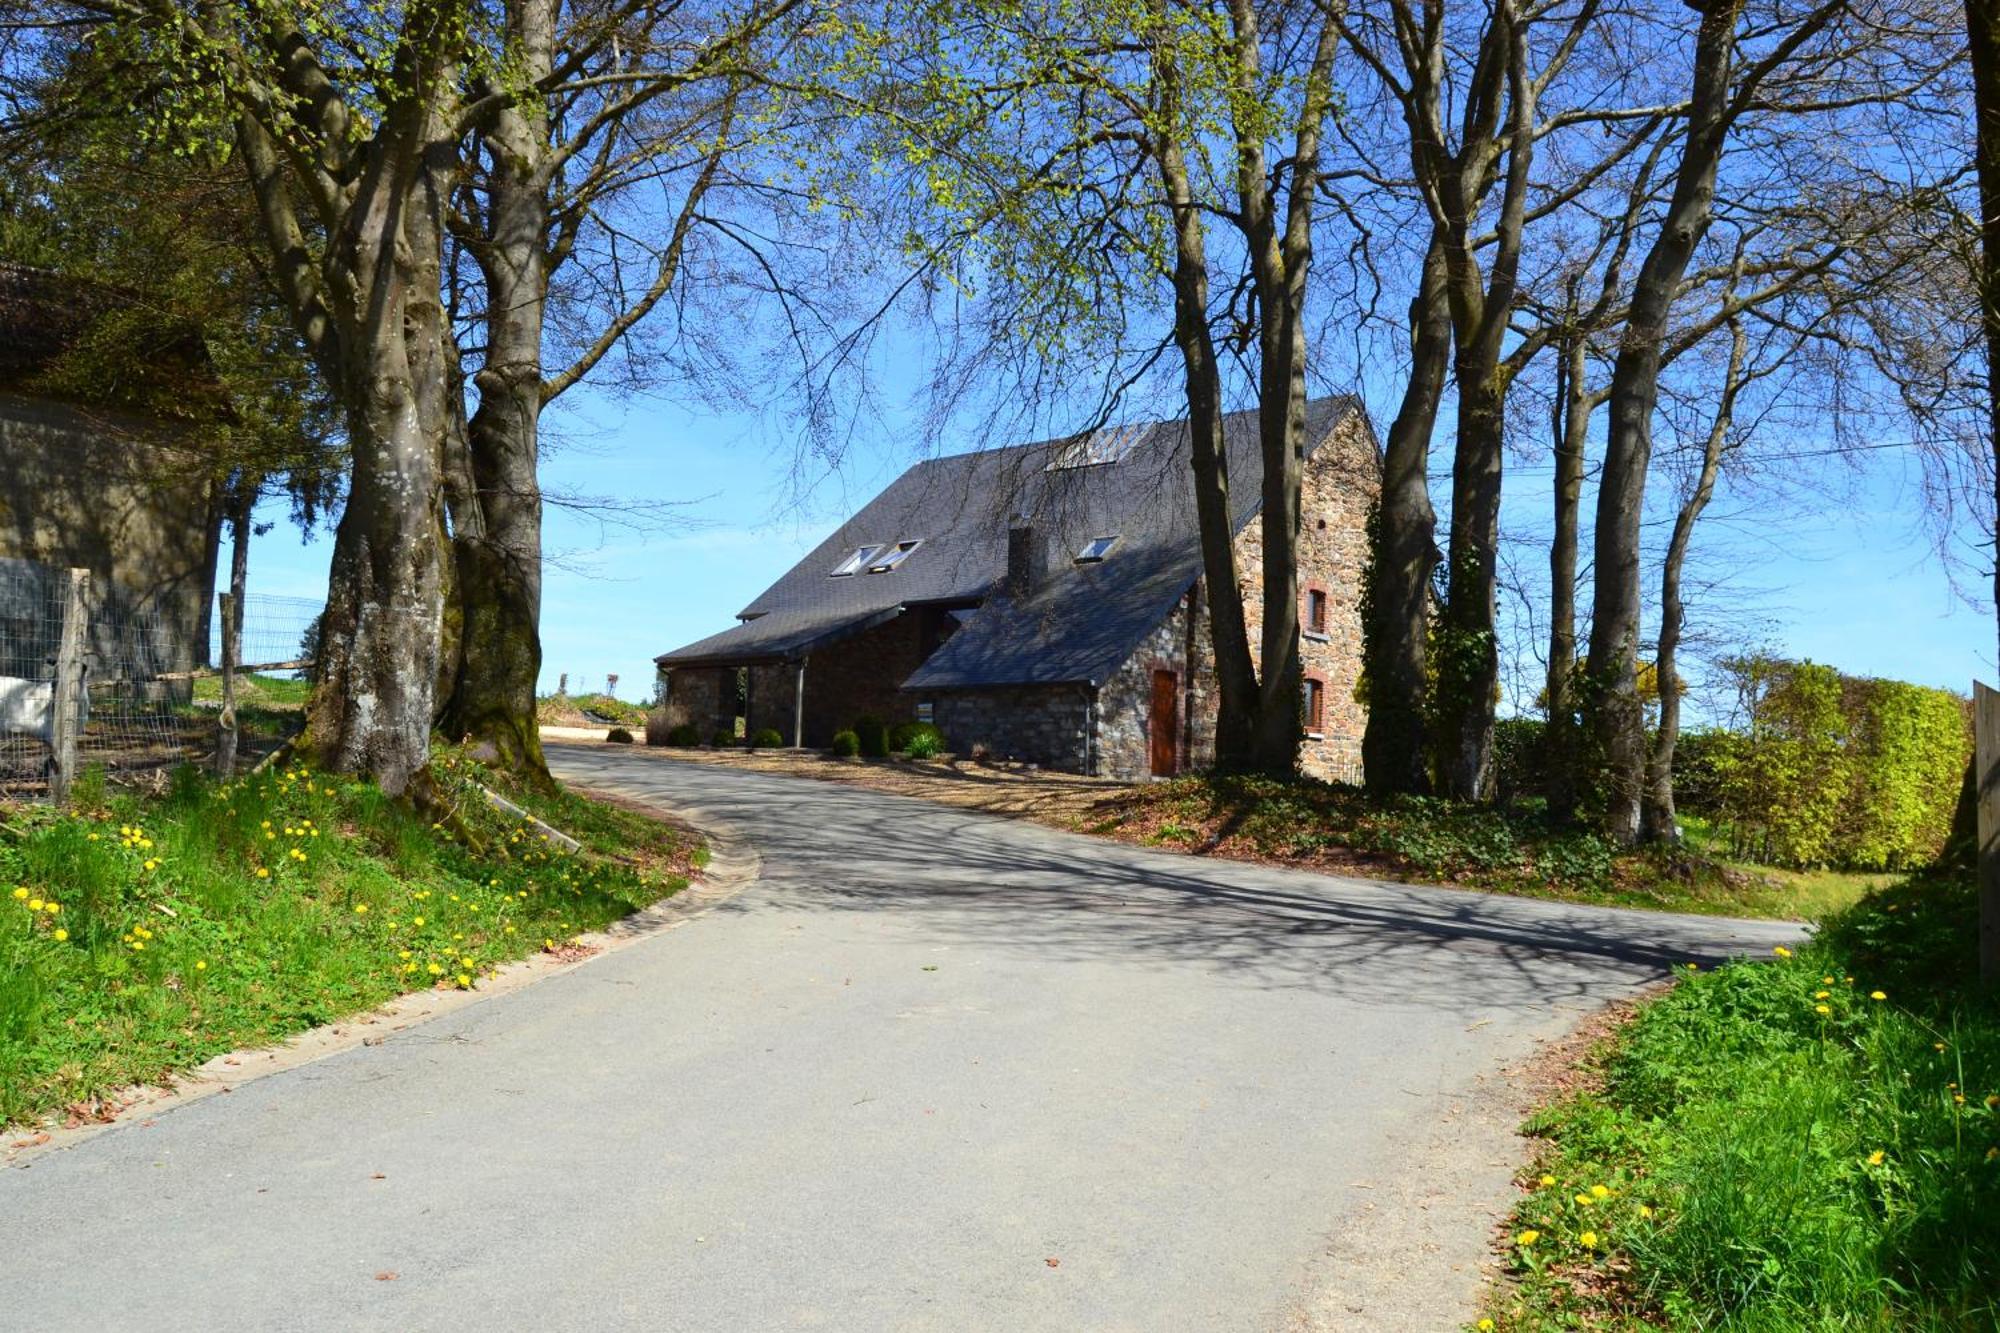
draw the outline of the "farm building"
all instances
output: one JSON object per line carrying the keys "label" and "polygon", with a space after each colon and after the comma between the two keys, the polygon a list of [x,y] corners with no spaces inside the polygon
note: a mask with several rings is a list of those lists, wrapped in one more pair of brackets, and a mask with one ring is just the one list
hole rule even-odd
{"label": "farm building", "polygon": [[[860,716],[936,723],[952,751],[1034,762],[1054,769],[1125,778],[1179,773],[1211,762],[1216,699],[1186,423],[1165,422],[925,461],[911,468],[740,613],[738,626],[658,657],[669,722],[693,725],[702,737],[732,734],[740,713],[749,731],[770,727],[798,745],[823,746]],[[1366,515],[1379,487],[1378,449],[1359,400],[1341,396],[1309,404],[1301,547],[1306,772],[1358,780],[1363,716],[1356,694],[1361,659],[1360,584],[1366,560]],[[1224,419],[1241,585],[1253,645],[1258,641],[1262,593],[1256,416],[1240,412]]]}
{"label": "farm building", "polygon": [[[222,410],[197,339],[164,340],[148,363],[123,367],[124,383],[101,382],[79,387],[60,363],[107,313],[119,308],[116,295],[20,265],[0,263],[0,677],[44,677],[61,572],[74,567],[91,571],[93,624],[143,626],[144,634],[119,646],[95,645],[100,657],[131,656],[136,641],[150,671],[183,670],[206,663],[220,526],[220,486],[200,450],[202,425]],[[106,404],[169,397],[175,407],[156,414]],[[150,384],[169,392],[149,395],[132,391]]]}

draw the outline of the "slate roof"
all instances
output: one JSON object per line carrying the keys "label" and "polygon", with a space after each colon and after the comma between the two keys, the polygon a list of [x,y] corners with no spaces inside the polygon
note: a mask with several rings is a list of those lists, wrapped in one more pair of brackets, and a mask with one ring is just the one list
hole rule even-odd
{"label": "slate roof", "polygon": [[[1048,466],[1072,441],[1047,441],[930,460],[913,466],[742,611],[743,624],[656,658],[661,666],[730,665],[788,660],[921,605],[978,606],[956,633],[904,683],[906,688],[956,688],[1010,684],[1101,682],[1172,609],[1202,571],[1186,422],[1173,420],[1135,428],[1130,449],[1118,463],[1052,469]],[[1258,512],[1260,467],[1254,412],[1225,416],[1224,431],[1238,529]],[[1031,594],[1017,602],[1003,591],[1009,531],[1024,516],[1042,548],[1044,574]],[[912,540],[923,542],[895,571],[831,577],[829,572],[861,546]],[[1314,449],[1361,404],[1350,396],[1310,402],[1306,433]],[[1093,537],[1116,535],[1119,542],[1102,562],[1077,566],[1073,557]]]}

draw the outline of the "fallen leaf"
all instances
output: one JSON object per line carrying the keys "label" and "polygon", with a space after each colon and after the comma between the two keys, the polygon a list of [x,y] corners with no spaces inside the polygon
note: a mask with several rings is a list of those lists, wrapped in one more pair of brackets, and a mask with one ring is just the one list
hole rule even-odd
{"label": "fallen leaf", "polygon": [[383,1282],[396,1280],[399,1276],[397,1272],[389,1270],[385,1270],[376,1273],[373,1279],[379,1282]]}
{"label": "fallen leaf", "polygon": [[386,1174],[378,1172],[372,1174],[370,1178],[373,1180],[381,1180],[386,1179]]}
{"label": "fallen leaf", "polygon": [[1045,1264],[1051,1268],[1056,1268],[1060,1266],[1060,1258],[1051,1256],[1045,1259]]}

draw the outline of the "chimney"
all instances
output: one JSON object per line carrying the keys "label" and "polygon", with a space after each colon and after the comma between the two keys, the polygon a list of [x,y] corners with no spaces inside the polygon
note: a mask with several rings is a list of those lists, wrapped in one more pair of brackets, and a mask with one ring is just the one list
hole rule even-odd
{"label": "chimney", "polygon": [[1035,531],[1025,518],[1017,516],[1009,527],[1005,592],[1017,601],[1032,595],[1043,581],[1041,554]]}

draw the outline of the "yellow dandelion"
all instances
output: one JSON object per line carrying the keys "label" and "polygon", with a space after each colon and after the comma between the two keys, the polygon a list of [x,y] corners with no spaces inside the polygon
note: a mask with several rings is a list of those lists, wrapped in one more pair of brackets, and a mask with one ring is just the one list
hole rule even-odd
{"label": "yellow dandelion", "polygon": [[1649,1220],[1654,1216],[1654,1211],[1650,1206],[1641,1204],[1637,1211],[1640,1218]]}
{"label": "yellow dandelion", "polygon": [[1539,1179],[1539,1184],[1543,1187],[1550,1187],[1557,1183],[1555,1176],[1548,1174],[1543,1174]]}
{"label": "yellow dandelion", "polygon": [[422,927],[425,923],[425,918],[420,915],[412,917],[412,924],[416,927]]}
{"label": "yellow dandelion", "polygon": [[267,867],[259,867],[256,871],[256,877],[262,879],[269,879],[271,872]]}
{"label": "yellow dandelion", "polygon": [[134,951],[143,951],[145,947],[144,941],[135,940],[130,944],[130,948]]}
{"label": "yellow dandelion", "polygon": [[458,985],[462,988],[469,988],[472,983],[472,979],[468,974],[460,973],[456,979]]}
{"label": "yellow dandelion", "polygon": [[1495,1326],[1494,1321],[1490,1318],[1481,1318],[1476,1325],[1476,1329],[1481,1333],[1491,1333]]}
{"label": "yellow dandelion", "polygon": [[1788,958],[1792,957],[1792,951],[1782,945],[1774,946],[1773,953],[1780,958]]}
{"label": "yellow dandelion", "polygon": [[1870,998],[1875,1001],[1885,1001],[1887,997],[1883,991],[1879,990],[1870,991]]}
{"label": "yellow dandelion", "polygon": [[1830,1015],[1830,1008],[1825,1003],[1815,1005],[1815,1012],[1822,1016]]}
{"label": "yellow dandelion", "polygon": [[1598,1242],[1598,1235],[1593,1231],[1587,1230],[1579,1234],[1578,1241],[1584,1248],[1594,1248]]}
{"label": "yellow dandelion", "polygon": [[56,942],[65,942],[69,937],[68,933],[66,929],[58,928],[52,932],[52,937]]}
{"label": "yellow dandelion", "polygon": [[1822,989],[1815,992],[1814,999],[1823,1000],[1830,998],[1831,991]]}
{"label": "yellow dandelion", "polygon": [[53,901],[47,901],[44,905],[44,911],[51,914],[59,914],[62,909],[60,903]]}
{"label": "yellow dandelion", "polygon": [[1531,1247],[1539,1240],[1540,1234],[1537,1230],[1527,1229],[1519,1233],[1516,1237],[1516,1243],[1522,1247]]}
{"label": "yellow dandelion", "polygon": [[1879,1166],[1883,1164],[1885,1159],[1885,1154],[1884,1150],[1877,1149],[1869,1154],[1866,1160],[1868,1165],[1873,1166]]}
{"label": "yellow dandelion", "polygon": [[1585,1206],[1591,1206],[1595,1201],[1591,1195],[1587,1193],[1578,1193],[1574,1196],[1574,1200],[1578,1205]]}
{"label": "yellow dandelion", "polygon": [[1591,1187],[1590,1192],[1593,1197],[1600,1200],[1609,1196],[1611,1191],[1605,1185],[1599,1184]]}
{"label": "yellow dandelion", "polygon": [[443,969],[441,966],[433,962],[428,964],[426,970],[432,975],[442,975]]}
{"label": "yellow dandelion", "polygon": [[17,900],[26,900],[29,896],[29,891],[24,887],[16,887],[13,891],[12,896]]}
{"label": "yellow dandelion", "polygon": [[28,900],[27,907],[31,912],[38,912],[42,910],[44,906],[44,900],[37,898],[32,898]]}
{"label": "yellow dandelion", "polygon": [[197,960],[194,965],[196,971],[204,971],[208,968],[205,960]]}

